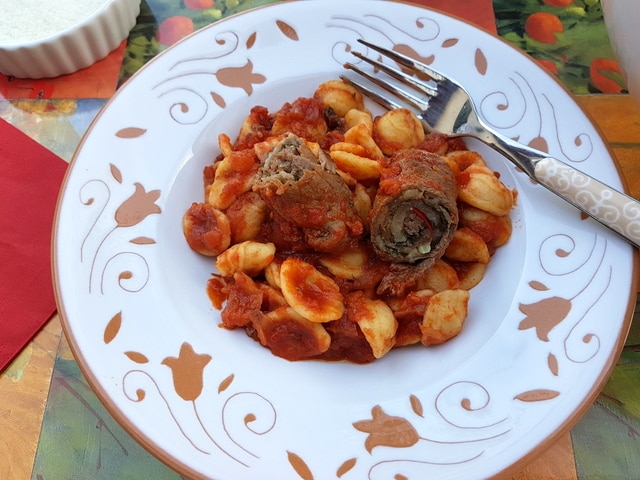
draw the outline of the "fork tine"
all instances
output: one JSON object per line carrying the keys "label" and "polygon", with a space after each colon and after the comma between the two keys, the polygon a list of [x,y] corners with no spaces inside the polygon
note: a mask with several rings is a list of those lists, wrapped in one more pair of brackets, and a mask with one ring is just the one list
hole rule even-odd
{"label": "fork tine", "polygon": [[376,69],[381,70],[402,83],[422,92],[429,96],[433,96],[437,94],[437,88],[423,81],[418,81],[412,76],[391,67],[383,63],[367,57],[358,51],[352,51],[351,54],[371,65]]}
{"label": "fork tine", "polygon": [[430,67],[425,64],[400,53],[379,46],[362,39],[358,39],[358,42],[368,47],[408,68],[419,71],[427,75],[437,82],[446,80],[446,77],[436,70]]}
{"label": "fork tine", "polygon": [[[344,67],[354,71],[372,83],[385,90],[395,96],[403,100],[407,103],[420,111],[424,110],[428,107],[428,103],[409,93],[397,88],[390,84],[362,70],[356,66],[350,63],[346,63]],[[355,87],[364,90],[365,95],[373,97],[374,95],[380,98],[380,95],[358,83],[346,77],[341,77],[344,79]],[[379,98],[375,100],[383,106],[392,105],[393,105],[393,108],[402,108],[402,106],[388,99],[384,99],[382,104]]]}
{"label": "fork tine", "polygon": [[[392,110],[400,108],[403,108],[403,106],[386,97],[381,95],[374,90],[357,81],[343,75],[339,75],[341,79],[346,82],[367,97],[370,98],[379,104],[384,108],[388,110]],[[368,74],[361,73],[366,77]],[[348,67],[345,64],[345,67],[349,68],[354,66]]]}

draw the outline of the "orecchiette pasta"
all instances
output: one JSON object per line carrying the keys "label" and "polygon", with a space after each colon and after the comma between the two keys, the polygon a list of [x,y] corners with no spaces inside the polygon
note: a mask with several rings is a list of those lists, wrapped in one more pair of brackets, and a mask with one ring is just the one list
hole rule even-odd
{"label": "orecchiette pasta", "polygon": [[415,115],[407,109],[396,109],[388,112],[374,119],[373,128],[373,137],[381,150],[386,155],[392,155],[400,150],[417,147],[425,138],[424,128]]}
{"label": "orecchiette pasta", "polygon": [[245,241],[241,243],[233,245],[217,256],[216,267],[223,276],[231,276],[238,272],[242,272],[250,276],[254,276],[261,272],[267,265],[273,261],[275,253],[275,245],[272,243],[263,243],[252,241]]}
{"label": "orecchiette pasta", "polygon": [[512,225],[510,215],[505,215],[499,216],[477,208],[467,205],[460,209],[460,220],[458,225],[469,228],[481,236],[491,252],[497,248],[505,244],[510,238],[512,231]]}
{"label": "orecchiette pasta", "polygon": [[251,190],[253,178],[258,169],[253,151],[234,152],[219,162],[218,162],[213,183],[209,186],[207,194],[207,202],[214,207],[223,210],[227,208],[242,194]]}
{"label": "orecchiette pasta", "polygon": [[397,328],[397,322],[391,308],[383,301],[378,299],[374,300],[367,297],[363,292],[360,291],[349,294],[346,298],[346,302],[349,319],[357,323],[364,336],[371,347],[374,358],[380,358],[393,348],[395,336]]}
{"label": "orecchiette pasta", "polygon": [[[221,311],[221,325],[228,329],[241,328],[276,355],[289,360],[321,359],[366,363],[381,358],[394,348],[411,345],[432,345],[447,342],[461,332],[468,314],[469,291],[482,280],[496,250],[509,241],[513,229],[509,215],[518,198],[487,165],[480,153],[469,151],[461,140],[425,132],[420,121],[407,109],[396,109],[373,118],[359,92],[339,79],[321,83],[311,97],[296,99],[273,113],[259,105],[250,110],[234,142],[226,132],[217,136],[220,153],[204,170],[205,186],[203,201],[194,203],[183,215],[183,231],[190,247],[201,254],[214,257],[217,270],[206,283],[211,304]],[[407,190],[408,198],[417,198],[415,203],[390,215],[389,227],[395,245],[417,234],[417,244],[427,252],[440,226],[435,216],[419,203],[413,184],[393,170],[401,167],[393,160],[410,148],[430,152],[446,172],[447,181],[450,203],[456,208],[454,232],[443,253],[426,267],[381,256],[370,240],[372,218],[379,213],[381,192],[388,196]],[[407,285],[403,292],[379,288],[390,271]],[[272,196],[289,195],[278,204]]]}
{"label": "orecchiette pasta", "polygon": [[455,175],[457,175],[468,168],[469,166],[474,165],[487,166],[483,158],[478,152],[466,150],[455,150],[457,151],[447,152],[445,157]]}
{"label": "orecchiette pasta", "polygon": [[268,285],[281,291],[280,268],[280,264],[276,261],[272,261],[265,267],[264,272],[265,279]]}
{"label": "orecchiette pasta", "polygon": [[344,314],[344,298],[334,280],[318,271],[314,266],[297,258],[287,258],[280,267],[280,284],[283,295],[288,304],[300,315],[313,322],[322,323],[338,319]]}
{"label": "orecchiette pasta", "polygon": [[454,265],[459,281],[458,288],[460,289],[469,290],[476,286],[484,277],[488,264],[484,263],[464,262],[456,262]]}
{"label": "orecchiette pasta", "polygon": [[456,271],[452,266],[442,259],[438,259],[425,275],[420,278],[417,283],[417,288],[420,290],[430,289],[436,292],[455,289],[459,287],[460,280]]}
{"label": "orecchiette pasta", "polygon": [[[298,313],[292,307],[282,306],[266,313],[258,315],[253,323],[260,343],[272,350],[274,354],[293,360],[299,360],[316,356],[321,354],[329,348],[332,339],[321,323],[309,321]],[[297,339],[293,343],[291,339]]]}
{"label": "orecchiette pasta", "polygon": [[345,251],[335,255],[324,255],[319,258],[319,263],[325,267],[334,276],[343,279],[353,280],[362,277],[365,271],[365,267],[367,260],[367,254],[364,248],[357,248],[357,249]]}
{"label": "orecchiette pasta", "polygon": [[450,260],[462,262],[487,263],[490,261],[490,255],[486,244],[480,235],[476,233],[468,227],[461,227],[456,230],[450,243],[445,252],[445,257]]}
{"label": "orecchiette pasta", "polygon": [[458,290],[447,290],[437,293],[431,297],[428,304],[420,327],[422,334],[422,344],[426,345],[439,344],[443,343],[459,334],[467,317],[468,303],[470,296],[469,291],[457,289]]}
{"label": "orecchiette pasta", "polygon": [[270,285],[262,283],[258,283],[258,286],[262,292],[262,301],[261,310],[270,312],[278,308],[283,307],[289,307],[280,289],[273,287]]}
{"label": "orecchiette pasta", "polygon": [[341,149],[353,144],[348,144],[344,143],[335,144],[331,147],[330,156],[339,168],[347,173],[356,180],[370,180],[379,178],[381,173],[382,167],[378,161],[370,159],[356,153],[352,153],[350,150],[356,150],[351,148],[348,150]]}
{"label": "orecchiette pasta", "polygon": [[332,109],[334,113],[340,117],[344,117],[350,110],[364,111],[364,101],[361,94],[354,88],[344,82],[337,80],[330,80],[320,85],[314,93],[314,98],[318,99],[324,106]]}
{"label": "orecchiette pasta", "polygon": [[229,220],[231,240],[233,243],[237,243],[256,238],[259,234],[266,219],[268,214],[267,205],[257,193],[253,192],[245,192],[238,197],[226,210],[226,214]]}
{"label": "orecchiette pasta", "polygon": [[367,191],[366,187],[360,183],[356,183],[353,189],[354,191],[353,195],[354,207],[360,218],[366,221],[368,217],[372,205],[372,201],[371,197]]}
{"label": "orecchiette pasta", "polygon": [[345,128],[349,130],[354,127],[361,128],[361,126],[367,130],[370,136],[373,129],[373,119],[370,112],[362,110],[356,108],[352,108],[346,112],[344,116],[345,124]]}
{"label": "orecchiette pasta", "polygon": [[199,203],[194,203],[185,214],[183,220],[183,232],[191,248],[201,254],[208,256],[215,256],[224,252],[230,244],[231,240],[231,228],[229,220],[226,214],[209,204]]}
{"label": "orecchiette pasta", "polygon": [[362,146],[364,150],[361,155],[371,159],[380,161],[384,160],[384,154],[373,138],[372,135],[372,126],[371,128],[366,124],[361,123],[353,126],[346,131],[344,135],[344,140],[349,143]]}
{"label": "orecchiette pasta", "polygon": [[483,165],[472,164],[457,176],[458,190],[458,195],[459,199],[473,206],[498,216],[503,216],[508,214],[514,206],[514,193],[506,187],[489,168]]}

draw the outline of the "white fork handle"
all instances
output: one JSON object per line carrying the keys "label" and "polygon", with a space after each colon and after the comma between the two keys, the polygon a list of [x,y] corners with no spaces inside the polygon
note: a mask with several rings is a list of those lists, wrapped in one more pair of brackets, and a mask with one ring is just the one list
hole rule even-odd
{"label": "white fork handle", "polygon": [[554,158],[545,157],[536,161],[534,175],[540,183],[604,225],[621,235],[636,246],[640,248],[640,202],[629,196],[614,189],[586,174]]}

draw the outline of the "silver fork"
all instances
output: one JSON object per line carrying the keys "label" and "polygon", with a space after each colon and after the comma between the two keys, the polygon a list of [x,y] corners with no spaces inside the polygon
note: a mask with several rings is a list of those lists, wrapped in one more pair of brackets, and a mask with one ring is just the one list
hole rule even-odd
{"label": "silver fork", "polygon": [[345,66],[400,100],[399,102],[380,93],[366,84],[343,75],[343,79],[367,96],[387,109],[411,107],[428,131],[434,131],[456,137],[474,137],[500,153],[528,174],[531,178],[613,231],[619,234],[635,246],[640,247],[640,202],[547,154],[517,142],[499,133],[486,124],[478,115],[473,100],[462,85],[430,67],[405,55],[362,40],[358,41],[364,45],[392,60],[412,73],[428,77],[432,80],[422,80],[355,51],[351,53],[359,59],[382,71],[400,83],[417,92],[411,93],[349,62]]}

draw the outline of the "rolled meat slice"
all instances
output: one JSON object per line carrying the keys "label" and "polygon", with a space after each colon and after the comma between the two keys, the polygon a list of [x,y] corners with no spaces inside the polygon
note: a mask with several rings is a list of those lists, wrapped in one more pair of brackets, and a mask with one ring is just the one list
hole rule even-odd
{"label": "rolled meat slice", "polygon": [[284,221],[303,230],[306,243],[313,250],[321,252],[333,252],[357,243],[364,230],[364,226],[355,209],[351,192],[338,173],[332,159],[320,150],[317,155],[309,149],[302,139],[292,134],[287,134],[263,160],[253,187],[261,196],[267,205],[280,222]]}
{"label": "rolled meat slice", "polygon": [[392,266],[381,282],[378,291],[384,294],[401,295],[414,285],[419,277],[443,255],[458,225],[457,189],[454,175],[445,159],[438,155],[420,149],[408,149],[397,152],[383,172],[380,183],[371,211],[371,241],[375,251],[381,259],[392,262]]}

